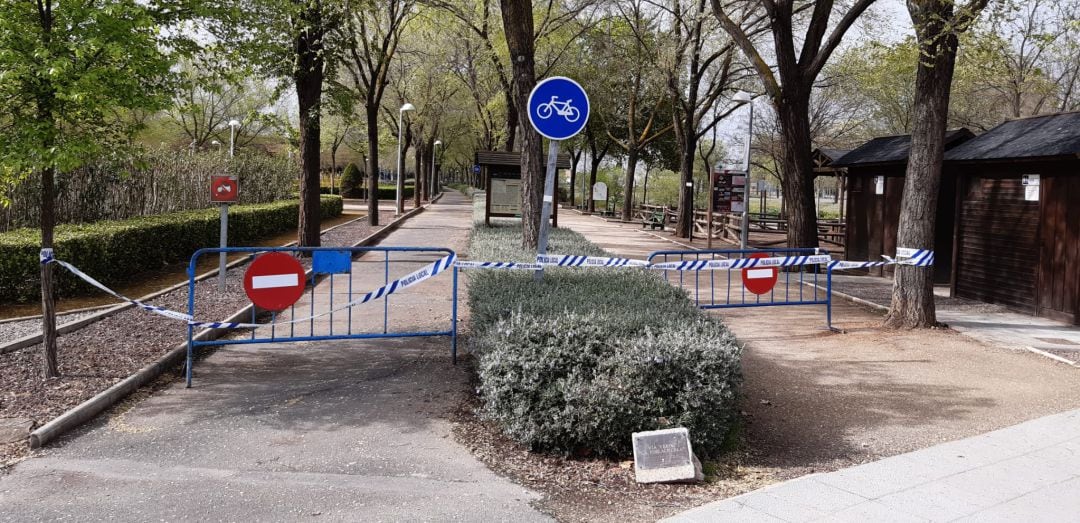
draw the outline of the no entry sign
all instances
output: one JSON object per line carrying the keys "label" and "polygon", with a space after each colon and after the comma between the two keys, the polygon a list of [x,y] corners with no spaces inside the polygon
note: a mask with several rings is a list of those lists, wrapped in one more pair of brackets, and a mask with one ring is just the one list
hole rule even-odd
{"label": "no entry sign", "polygon": [[277,252],[272,252],[257,256],[245,272],[244,281],[245,292],[251,301],[258,307],[272,311],[281,311],[294,304],[302,296],[305,286],[305,270],[297,260],[288,254]]}
{"label": "no entry sign", "polygon": [[[769,293],[774,287],[778,278],[778,267],[755,267],[742,269],[742,279],[744,287],[753,294],[760,295]],[[749,255],[748,258],[768,258],[769,256],[764,253],[758,252]]]}

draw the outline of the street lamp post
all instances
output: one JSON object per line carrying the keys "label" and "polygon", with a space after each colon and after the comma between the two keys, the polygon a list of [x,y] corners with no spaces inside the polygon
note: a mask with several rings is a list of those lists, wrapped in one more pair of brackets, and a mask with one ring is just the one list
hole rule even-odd
{"label": "street lamp post", "polygon": [[[404,180],[402,173],[404,166],[402,154],[403,112],[415,110],[415,107],[410,103],[405,103],[399,110],[399,129],[398,142],[397,175],[395,197],[395,216],[398,216],[404,212],[403,198]],[[377,197],[377,190],[375,195],[369,195],[369,197]]]}
{"label": "street lamp post", "polygon": [[432,158],[432,163],[430,177],[430,181],[428,185],[429,189],[429,199],[434,198],[436,191],[435,183],[436,177],[436,164],[437,148],[442,145],[441,140],[436,140],[433,145]]}
{"label": "street lamp post", "polygon": [[741,237],[740,241],[741,249],[747,249],[749,232],[749,215],[748,211],[749,205],[750,160],[752,135],[753,129],[753,109],[752,96],[748,93],[743,91],[736,93],[732,100],[740,105],[749,105],[749,115],[748,128],[745,146],[745,153],[744,157],[745,161],[744,170],[745,181],[743,191],[743,208],[741,222]]}

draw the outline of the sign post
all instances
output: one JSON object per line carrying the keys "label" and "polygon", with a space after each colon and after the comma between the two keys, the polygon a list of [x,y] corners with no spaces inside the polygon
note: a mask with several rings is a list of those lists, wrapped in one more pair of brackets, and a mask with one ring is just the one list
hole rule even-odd
{"label": "sign post", "polygon": [[[238,201],[239,195],[239,190],[237,178],[232,176],[211,176],[211,202],[220,204],[220,247],[224,249],[228,246],[227,238],[228,226],[228,213],[229,205]],[[220,252],[219,257],[219,264],[218,287],[220,291],[224,291],[226,286],[226,271],[227,257],[225,252]]]}
{"label": "sign post", "polygon": [[[588,97],[584,89],[576,82],[566,77],[552,77],[537,83],[530,94],[528,101],[528,114],[530,123],[537,132],[550,140],[549,147],[538,246],[538,255],[546,254],[550,225],[549,221],[554,203],[555,183],[556,179],[555,174],[560,141],[573,137],[583,129],[588,120],[590,109]],[[542,269],[535,273],[537,281],[542,278]]]}

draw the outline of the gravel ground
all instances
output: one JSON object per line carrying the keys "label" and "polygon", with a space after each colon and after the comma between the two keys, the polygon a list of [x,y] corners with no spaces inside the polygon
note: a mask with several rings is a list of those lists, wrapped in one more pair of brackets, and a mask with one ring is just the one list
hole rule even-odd
{"label": "gravel ground", "polygon": [[[41,321],[39,317],[25,320],[0,323],[0,343],[4,343],[40,332]],[[103,311],[104,308],[94,310],[57,315],[57,325],[62,325],[80,320],[81,319]]]}
{"label": "gravel ground", "polygon": [[[58,340],[58,356],[61,378],[42,379],[43,358],[40,344],[0,356],[0,417],[30,418],[36,428],[105,389],[158,358],[186,338],[186,327],[176,321],[138,309],[128,309],[71,333],[60,336]],[[245,267],[241,266],[228,271],[227,289],[224,295],[217,290],[217,277],[196,283],[196,319],[222,320],[248,303],[242,289],[242,277]],[[371,228],[364,219],[338,228],[323,237],[323,246],[349,246],[382,227]],[[179,311],[187,311],[188,291],[184,288],[155,298],[148,303]],[[26,454],[26,444],[0,445],[0,468]],[[383,226],[392,219],[392,212],[380,213]]]}

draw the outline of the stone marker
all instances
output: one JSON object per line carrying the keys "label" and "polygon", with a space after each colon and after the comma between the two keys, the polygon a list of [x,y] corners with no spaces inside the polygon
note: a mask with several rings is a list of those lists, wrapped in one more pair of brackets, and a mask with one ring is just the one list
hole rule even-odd
{"label": "stone marker", "polygon": [[632,433],[636,481],[640,483],[679,482],[696,482],[704,479],[700,461],[692,452],[688,430],[684,428],[669,429]]}
{"label": "stone marker", "polygon": [[0,444],[12,443],[21,441],[25,441],[28,437],[32,426],[32,420],[24,418],[0,418]]}

